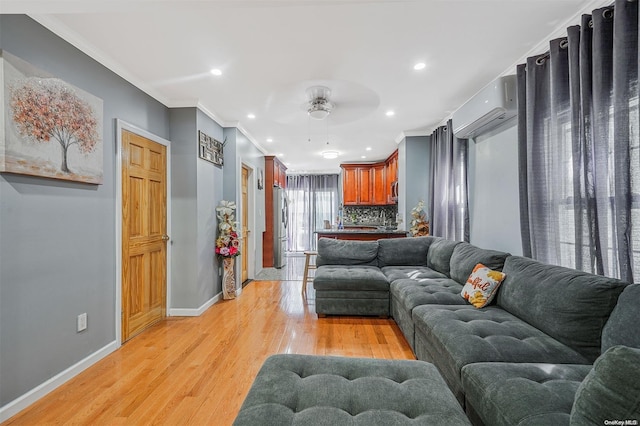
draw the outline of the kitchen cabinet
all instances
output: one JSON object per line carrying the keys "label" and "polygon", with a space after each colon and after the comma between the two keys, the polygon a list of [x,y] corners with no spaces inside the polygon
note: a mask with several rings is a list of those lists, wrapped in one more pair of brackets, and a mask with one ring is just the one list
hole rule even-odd
{"label": "kitchen cabinet", "polygon": [[358,163],[342,164],[343,196],[343,201],[344,205],[387,205],[396,203],[392,193],[392,183],[397,182],[397,149],[387,160],[374,163]]}
{"label": "kitchen cabinet", "polygon": [[398,151],[396,150],[389,157],[385,162],[385,166],[386,174],[385,178],[386,198],[386,204],[397,204],[397,191],[398,169]]}
{"label": "kitchen cabinet", "polygon": [[370,168],[372,186],[371,193],[371,204],[376,205],[386,205],[388,201],[387,198],[387,185],[385,177],[385,168],[386,168],[384,163],[378,163],[380,164],[375,164]]}
{"label": "kitchen cabinet", "polygon": [[[266,170],[265,183],[266,186],[274,186],[282,188],[286,188],[286,167],[277,157],[273,156],[265,156],[265,166]],[[272,176],[271,183],[269,183],[269,176]]]}
{"label": "kitchen cabinet", "polygon": [[286,188],[286,166],[280,162],[276,156],[265,156],[265,172],[264,179],[265,201],[265,230],[263,233],[263,267],[274,267],[274,215],[277,207],[274,204],[274,188],[278,187],[282,188]]}
{"label": "kitchen cabinet", "polygon": [[343,170],[343,201],[344,205],[372,205],[372,194],[371,169],[369,165],[351,164],[343,164],[341,166]]}

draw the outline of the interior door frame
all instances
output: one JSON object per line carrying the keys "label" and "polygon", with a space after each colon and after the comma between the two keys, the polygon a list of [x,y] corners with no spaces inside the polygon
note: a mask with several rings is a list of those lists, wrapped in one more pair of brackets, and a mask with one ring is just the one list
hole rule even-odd
{"label": "interior door frame", "polygon": [[[116,243],[116,267],[115,300],[115,334],[117,347],[122,346],[122,228],[122,183],[122,131],[129,131],[166,147],[166,201],[167,225],[166,234],[171,237],[171,143],[167,140],[117,118],[116,121],[116,177],[115,181],[116,199],[115,237]],[[166,250],[166,316],[170,316],[171,296],[171,240],[168,240]]]}
{"label": "interior door frame", "polygon": [[[256,206],[256,197],[257,179],[256,181],[257,168],[253,165],[247,162],[240,160],[240,165],[239,169],[240,173],[239,180],[241,183],[242,175],[242,167],[247,168],[249,173],[247,181],[248,187],[248,192],[247,196],[248,202],[248,206],[241,206],[242,209],[247,208],[248,218],[248,225],[250,231],[248,245],[250,254],[248,261],[248,279],[254,279],[256,272],[255,264],[256,262],[256,216],[255,212]],[[237,199],[242,199],[242,189],[239,188]],[[242,287],[242,282],[240,282],[240,290]],[[240,277],[237,278],[241,281]],[[260,259],[262,256],[260,253]]]}

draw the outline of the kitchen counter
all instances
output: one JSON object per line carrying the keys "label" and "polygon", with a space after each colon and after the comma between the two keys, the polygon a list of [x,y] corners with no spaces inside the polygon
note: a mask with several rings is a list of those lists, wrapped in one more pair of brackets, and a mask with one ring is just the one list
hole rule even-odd
{"label": "kitchen counter", "polygon": [[368,241],[389,238],[402,238],[407,236],[407,231],[403,231],[394,229],[382,229],[374,227],[361,228],[355,227],[348,227],[342,230],[334,229],[325,229],[316,231],[318,238],[329,238],[347,240],[363,240]]}

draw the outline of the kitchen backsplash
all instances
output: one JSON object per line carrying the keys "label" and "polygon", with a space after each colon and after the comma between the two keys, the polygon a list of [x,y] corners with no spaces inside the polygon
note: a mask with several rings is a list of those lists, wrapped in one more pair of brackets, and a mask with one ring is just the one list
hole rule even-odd
{"label": "kitchen backsplash", "polygon": [[383,225],[383,218],[386,219],[386,225],[395,226],[396,224],[397,205],[389,205],[387,206],[345,206],[343,214],[345,225],[354,224],[360,224],[365,225],[369,224],[374,225]]}

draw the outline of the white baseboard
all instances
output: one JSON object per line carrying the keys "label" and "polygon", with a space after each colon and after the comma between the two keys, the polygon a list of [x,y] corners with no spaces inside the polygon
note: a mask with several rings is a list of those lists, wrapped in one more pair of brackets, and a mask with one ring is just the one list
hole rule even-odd
{"label": "white baseboard", "polygon": [[[0,408],[0,423],[4,422],[66,382],[119,348],[118,342],[114,341],[107,345],[38,386]],[[222,292],[213,297],[197,309],[188,309],[178,308],[170,309],[169,316],[200,316],[210,307],[222,299]],[[237,289],[237,295],[241,295],[242,289]]]}
{"label": "white baseboard", "polygon": [[115,340],[107,345],[43,383],[0,408],[0,423],[4,422],[55,389],[82,372],[116,350],[119,346]]}
{"label": "white baseboard", "polygon": [[198,308],[193,309],[189,308],[171,308],[169,311],[169,316],[185,316],[183,317],[199,316],[203,314],[208,308],[222,299],[222,293],[219,293],[213,297]]}

